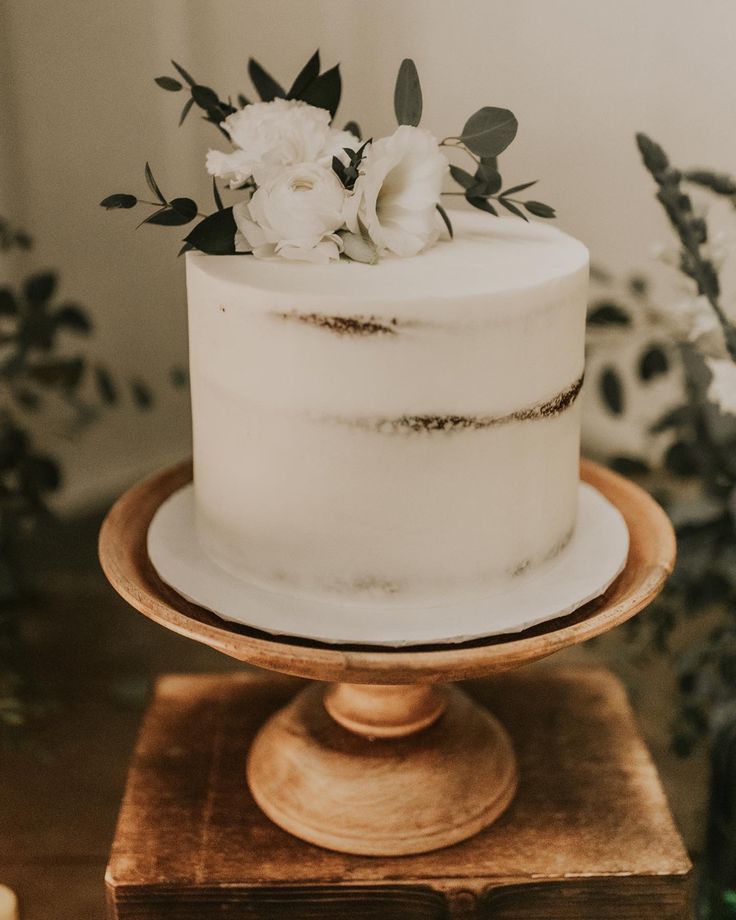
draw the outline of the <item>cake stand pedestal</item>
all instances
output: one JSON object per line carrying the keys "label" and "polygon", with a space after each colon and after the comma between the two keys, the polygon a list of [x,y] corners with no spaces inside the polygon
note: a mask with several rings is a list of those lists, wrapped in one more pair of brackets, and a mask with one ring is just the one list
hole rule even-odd
{"label": "cake stand pedestal", "polygon": [[672,567],[675,553],[674,533],[664,513],[646,493],[622,477],[586,461],[580,474],[621,511],[630,531],[630,549],[626,568],[603,597],[570,615],[517,634],[491,637],[454,645],[408,648],[342,646],[278,637],[227,622],[183,598],[158,578],[147,555],[147,529],[158,506],[192,476],[187,464],[163,472],[126,493],[111,510],[100,533],[100,555],[107,578],[129,603],[160,624],[242,661],[314,681],[261,727],[250,747],[247,766],[248,783],[255,801],[276,824],[306,841],[344,853],[393,856],[426,852],[466,839],[493,822],[510,805],[519,779],[513,747],[505,728],[470,696],[448,683],[514,669],[602,633],[632,616],[655,597]]}

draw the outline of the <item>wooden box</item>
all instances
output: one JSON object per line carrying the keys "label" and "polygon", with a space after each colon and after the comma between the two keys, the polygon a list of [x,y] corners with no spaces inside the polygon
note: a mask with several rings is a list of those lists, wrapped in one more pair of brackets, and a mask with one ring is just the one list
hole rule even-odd
{"label": "wooden box", "polygon": [[512,735],[520,768],[520,790],[508,811],[488,829],[463,843],[424,855],[388,858],[349,856],[308,845],[274,826],[253,803],[244,780],[247,748],[259,726],[299,688],[303,682],[264,672],[240,672],[229,675],[170,675],[161,679],[143,724],[130,772],[107,874],[109,917],[115,920],[339,920],[440,920],[446,918],[509,920],[684,920],[688,915],[689,861],[674,825],[651,758],[637,732],[623,688],[610,673],[597,669],[530,669],[466,685],[466,689],[491,709]]}

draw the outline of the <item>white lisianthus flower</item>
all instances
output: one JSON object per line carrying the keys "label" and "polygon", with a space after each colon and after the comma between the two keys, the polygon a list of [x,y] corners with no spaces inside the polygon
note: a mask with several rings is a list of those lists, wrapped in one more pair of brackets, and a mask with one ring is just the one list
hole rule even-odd
{"label": "white lisianthus flower", "polygon": [[339,257],[342,247],[341,237],[335,232],[344,226],[346,194],[343,186],[332,169],[315,163],[303,163],[273,170],[270,176],[265,178],[249,200],[240,202],[233,207],[233,215],[238,229],[235,240],[236,251],[251,252],[258,258],[277,258],[324,263]]}
{"label": "white lisianthus flower", "polygon": [[723,412],[736,415],[736,363],[729,359],[706,357],[706,363],[713,376],[707,394],[708,398],[720,407]]}
{"label": "white lisianthus flower", "polygon": [[311,162],[329,165],[333,155],[344,156],[343,147],[353,148],[359,141],[350,132],[333,130],[330,126],[330,115],[328,111],[297,100],[275,99],[269,102],[253,103],[227,117],[222,125],[236,149],[230,154],[211,149],[207,155],[207,170],[212,175],[228,180],[232,188],[241,185],[260,169]]}
{"label": "white lisianthus flower", "polygon": [[704,295],[693,295],[676,300],[665,309],[661,310],[661,318],[669,327],[677,339],[695,342],[706,336],[720,332],[720,325],[715,313],[707,299]]}
{"label": "white lisianthus flower", "polygon": [[442,181],[448,169],[448,162],[439,149],[437,140],[429,131],[402,124],[391,136],[373,141],[366,149],[350,201],[347,222],[351,232],[360,232],[361,224],[380,252],[388,251],[402,257],[415,255],[436,242],[440,231],[439,216],[435,208],[440,201]]}

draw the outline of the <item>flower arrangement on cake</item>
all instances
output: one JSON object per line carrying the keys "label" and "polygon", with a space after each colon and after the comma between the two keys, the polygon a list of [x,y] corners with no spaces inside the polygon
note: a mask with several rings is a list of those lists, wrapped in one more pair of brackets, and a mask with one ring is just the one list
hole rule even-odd
{"label": "flower arrangement on cake", "polygon": [[[340,130],[333,125],[342,92],[339,64],[322,73],[318,50],[302,68],[288,91],[251,58],[248,71],[261,100],[256,103],[239,94],[237,106],[220,98],[214,90],[195,81],[183,67],[172,61],[181,79],[162,75],[155,82],[169,93],[189,92],[180,125],[195,105],[232,145],[232,151],[209,150],[205,165],[213,178],[214,212],[204,215],[191,197],[166,198],[147,163],[144,175],[156,201],[146,201],[127,193],[112,194],[101,201],[102,207],[129,209],[141,204],[155,208],[141,223],[180,227],[198,220],[185,239],[182,251],[194,249],[210,254],[248,253],[260,259],[276,258],[322,263],[342,257],[371,264],[387,252],[399,257],[415,256],[438,240],[443,222],[449,234],[453,234],[451,219],[441,204],[442,195],[459,195],[476,208],[497,216],[499,207],[526,220],[526,212],[540,218],[554,218],[555,210],[542,202],[516,197],[536,183],[527,182],[504,189],[497,158],[515,140],[518,124],[511,110],[485,105],[467,119],[460,134],[439,139],[421,126],[422,93],[416,66],[409,58],[402,62],[395,85],[394,108],[399,127],[390,136],[363,140],[357,122],[349,121]],[[442,148],[462,150],[472,163],[472,171],[448,163]],[[223,180],[238,199],[225,208],[216,180]],[[442,184],[448,172],[461,190],[443,193]]]}

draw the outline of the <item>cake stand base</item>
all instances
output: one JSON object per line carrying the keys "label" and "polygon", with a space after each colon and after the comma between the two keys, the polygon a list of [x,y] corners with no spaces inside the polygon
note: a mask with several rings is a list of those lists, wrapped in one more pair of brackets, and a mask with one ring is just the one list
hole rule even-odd
{"label": "cake stand base", "polygon": [[469,838],[494,821],[508,807],[516,790],[517,774],[512,744],[504,728],[492,715],[457,688],[334,685],[326,693],[322,684],[307,687],[266,723],[254,740],[248,759],[248,783],[255,801],[276,824],[304,840],[333,850],[362,855],[403,855],[430,851]]}

